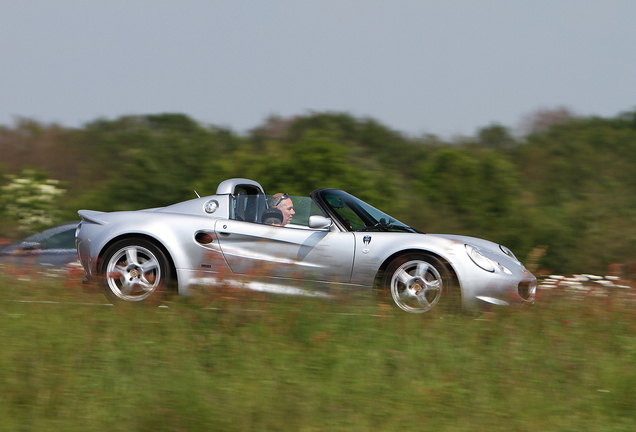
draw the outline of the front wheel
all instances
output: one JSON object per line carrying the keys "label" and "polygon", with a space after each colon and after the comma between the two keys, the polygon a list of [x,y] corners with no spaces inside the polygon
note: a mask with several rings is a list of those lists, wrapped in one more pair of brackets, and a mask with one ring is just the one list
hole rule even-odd
{"label": "front wheel", "polygon": [[392,261],[386,270],[383,281],[383,286],[390,291],[394,303],[401,309],[407,312],[420,314],[442,306],[449,306],[454,303],[452,279],[446,267],[437,258],[423,254],[410,254],[401,256]]}
{"label": "front wheel", "polygon": [[131,302],[139,302],[145,300],[155,293],[165,291],[170,277],[170,268],[165,254],[155,245],[147,240],[131,238],[118,241],[110,246],[103,256],[102,264],[100,270],[101,282],[104,293],[108,299],[114,302],[122,301]]}

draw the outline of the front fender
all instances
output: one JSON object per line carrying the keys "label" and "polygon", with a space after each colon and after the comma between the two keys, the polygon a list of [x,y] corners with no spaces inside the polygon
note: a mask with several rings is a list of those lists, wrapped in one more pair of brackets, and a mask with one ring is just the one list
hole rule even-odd
{"label": "front fender", "polygon": [[371,233],[367,232],[363,233],[355,232],[355,256],[352,277],[352,283],[373,286],[377,272],[385,267],[397,255],[411,251],[416,251],[433,254],[450,264],[451,270],[455,270],[455,261],[454,257],[463,246],[461,243],[423,234],[376,232]]}

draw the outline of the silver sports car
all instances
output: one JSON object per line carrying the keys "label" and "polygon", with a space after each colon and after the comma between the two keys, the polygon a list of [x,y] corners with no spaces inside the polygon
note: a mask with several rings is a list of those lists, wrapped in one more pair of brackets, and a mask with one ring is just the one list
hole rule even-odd
{"label": "silver sports car", "polygon": [[506,247],[482,239],[453,235],[425,234],[400,222],[344,191],[332,189],[317,189],[307,197],[297,197],[279,193],[272,197],[266,196],[260,184],[249,179],[231,179],[220,183],[215,195],[197,198],[165,207],[135,211],[111,212],[80,210],[81,222],[76,233],[76,247],[86,274],[85,283],[99,285],[110,300],[136,302],[171,292],[186,296],[193,286],[231,282],[237,287],[288,294],[329,295],[357,288],[375,288],[387,290],[398,308],[411,313],[422,313],[438,307],[459,306],[469,310],[483,310],[493,305],[520,306],[535,301],[536,279]]}

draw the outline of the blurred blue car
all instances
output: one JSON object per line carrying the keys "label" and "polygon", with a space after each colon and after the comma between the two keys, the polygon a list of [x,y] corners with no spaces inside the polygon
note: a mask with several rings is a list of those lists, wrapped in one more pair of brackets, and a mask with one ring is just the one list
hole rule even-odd
{"label": "blurred blue car", "polygon": [[15,243],[0,247],[0,264],[21,267],[34,267],[36,271],[40,269],[61,268],[73,262],[78,261],[78,256],[75,244],[75,233],[80,221],[74,221],[65,223],[43,231]]}

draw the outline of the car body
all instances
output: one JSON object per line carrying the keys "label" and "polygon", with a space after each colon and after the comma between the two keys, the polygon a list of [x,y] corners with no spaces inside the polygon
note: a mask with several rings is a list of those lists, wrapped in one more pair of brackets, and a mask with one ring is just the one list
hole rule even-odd
{"label": "car body", "polygon": [[112,301],[143,301],[159,289],[172,286],[179,295],[187,295],[193,286],[218,283],[229,279],[246,288],[273,292],[330,295],[348,290],[378,287],[387,290],[398,307],[408,312],[421,313],[445,304],[459,304],[467,310],[482,310],[494,305],[520,306],[535,301],[536,279],[507,248],[485,240],[465,236],[425,234],[413,229],[343,191],[332,189],[317,189],[307,197],[291,197],[295,211],[292,222],[284,227],[261,224],[261,216],[269,207],[268,198],[260,184],[250,179],[230,179],[219,184],[215,195],[202,197],[160,208],[118,212],[78,211],[82,221],[77,231],[76,244],[88,285],[97,282]]}
{"label": "car body", "polygon": [[80,222],[78,221],[64,223],[35,234],[23,240],[4,246],[0,248],[0,263],[13,266],[35,268],[36,270],[59,269],[71,263],[78,261],[78,256],[75,244],[75,232]]}

